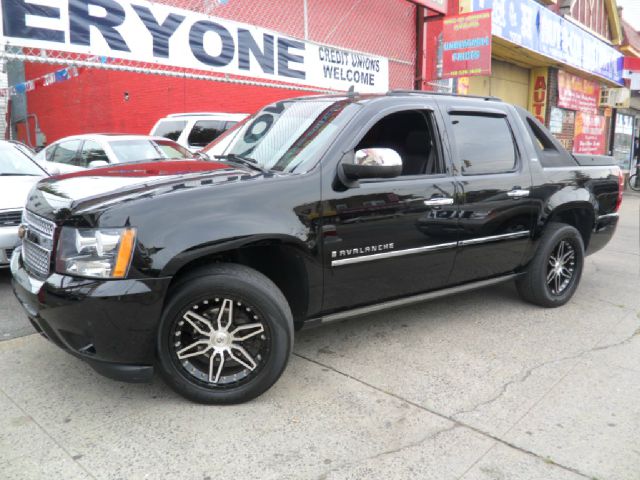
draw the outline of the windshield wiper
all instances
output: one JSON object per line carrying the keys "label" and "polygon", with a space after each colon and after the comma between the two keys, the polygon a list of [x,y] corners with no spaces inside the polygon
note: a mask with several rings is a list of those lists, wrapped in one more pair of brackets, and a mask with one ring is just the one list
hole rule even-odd
{"label": "windshield wiper", "polygon": [[232,153],[228,153],[230,154],[218,155],[213,156],[217,159],[220,159],[224,161],[229,161],[234,163],[238,163],[242,165],[248,166],[263,173],[269,173],[269,170],[259,165],[257,161],[253,158]]}

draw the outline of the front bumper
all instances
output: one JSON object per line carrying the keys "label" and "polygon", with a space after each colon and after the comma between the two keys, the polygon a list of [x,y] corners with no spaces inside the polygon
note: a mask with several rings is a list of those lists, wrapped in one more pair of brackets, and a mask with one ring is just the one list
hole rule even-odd
{"label": "front bumper", "polygon": [[5,267],[9,264],[12,252],[19,243],[18,230],[19,226],[6,226],[4,227],[0,227],[0,267]]}
{"label": "front bumper", "polygon": [[35,329],[59,347],[86,361],[99,373],[118,380],[138,382],[150,380],[153,373],[156,331],[170,278],[146,279],[106,280],[83,279],[54,273],[43,281],[31,277],[22,265],[21,253],[18,248],[11,260],[12,284],[15,295],[25,310]]}
{"label": "front bumper", "polygon": [[602,249],[612,238],[616,230],[619,219],[618,213],[612,213],[610,214],[602,215],[596,218],[595,224],[585,254],[590,255]]}

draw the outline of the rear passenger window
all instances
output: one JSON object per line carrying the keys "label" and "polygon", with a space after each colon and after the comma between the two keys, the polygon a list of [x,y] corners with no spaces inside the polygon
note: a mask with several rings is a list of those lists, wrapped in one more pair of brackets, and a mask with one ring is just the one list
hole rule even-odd
{"label": "rear passenger window", "polygon": [[516,149],[511,130],[505,117],[498,116],[454,114],[450,117],[452,121],[458,157],[460,161],[463,175],[471,175],[504,173],[512,171],[516,168]]}
{"label": "rear passenger window", "polygon": [[528,129],[530,135],[536,146],[541,150],[546,150],[557,151],[557,150],[550,138],[546,136],[534,122],[529,118],[526,119],[529,128]]}
{"label": "rear passenger window", "polygon": [[157,126],[152,133],[152,135],[168,138],[172,140],[177,141],[179,137],[184,129],[187,123],[186,121],[177,121],[161,121]]}
{"label": "rear passenger window", "polygon": [[203,147],[207,145],[225,131],[225,121],[215,120],[202,120],[196,122],[188,137],[188,145],[196,147]]}

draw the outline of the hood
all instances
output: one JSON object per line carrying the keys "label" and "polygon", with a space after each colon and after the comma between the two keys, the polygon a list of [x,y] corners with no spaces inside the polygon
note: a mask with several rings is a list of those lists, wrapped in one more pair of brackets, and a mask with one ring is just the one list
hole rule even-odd
{"label": "hood", "polygon": [[169,160],[138,163],[120,164],[112,166],[92,169],[51,177],[41,182],[30,196],[28,205],[29,209],[40,215],[50,218],[55,218],[70,210],[78,212],[100,206],[105,206],[142,196],[148,197],[167,193],[186,188],[209,186],[236,180],[247,180],[263,175],[259,172],[248,167],[220,162],[193,160]]}
{"label": "hood", "polygon": [[10,176],[0,176],[0,210],[11,209],[16,209],[23,208],[26,202],[28,194],[34,184],[45,176],[30,176],[24,175],[16,176],[12,175]]}

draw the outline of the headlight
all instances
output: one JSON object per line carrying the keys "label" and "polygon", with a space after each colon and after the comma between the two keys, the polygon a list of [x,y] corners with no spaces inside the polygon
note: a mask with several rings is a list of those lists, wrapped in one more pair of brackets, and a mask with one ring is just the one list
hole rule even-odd
{"label": "headlight", "polygon": [[135,228],[105,228],[97,229],[62,227],[58,243],[56,257],[56,271],[60,273],[86,277],[105,278],[125,278],[130,265],[135,243],[136,232]]}

